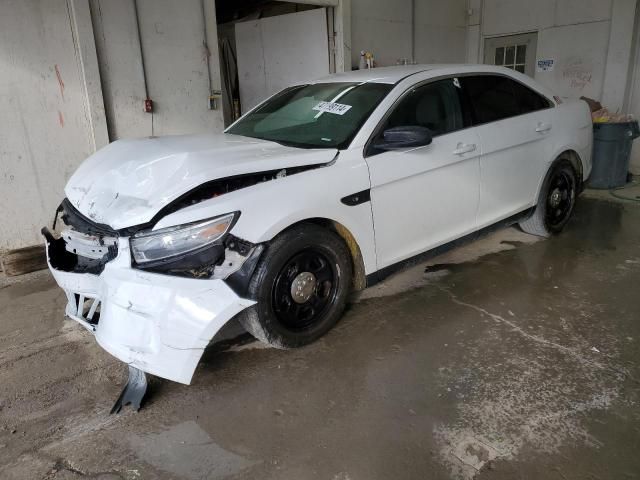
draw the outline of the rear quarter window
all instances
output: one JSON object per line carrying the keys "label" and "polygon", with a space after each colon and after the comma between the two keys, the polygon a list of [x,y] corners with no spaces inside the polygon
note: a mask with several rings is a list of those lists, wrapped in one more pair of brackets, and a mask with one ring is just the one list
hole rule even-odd
{"label": "rear quarter window", "polygon": [[480,75],[478,76],[464,77],[460,78],[467,99],[467,103],[471,111],[471,116],[474,124],[478,125],[493,122],[551,107],[549,101],[538,93],[520,83],[505,76],[491,75]]}
{"label": "rear quarter window", "polygon": [[520,105],[520,109],[522,114],[536,111],[548,108],[552,106],[549,100],[544,97],[533,90],[524,85],[514,81],[514,89],[517,100]]}

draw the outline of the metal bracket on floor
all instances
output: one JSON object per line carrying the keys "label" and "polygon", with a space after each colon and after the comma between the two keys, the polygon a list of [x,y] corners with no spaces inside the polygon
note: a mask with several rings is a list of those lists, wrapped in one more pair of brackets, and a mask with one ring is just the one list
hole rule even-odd
{"label": "metal bracket on floor", "polygon": [[140,408],[146,392],[148,383],[147,382],[146,374],[142,371],[130,365],[128,365],[129,375],[128,381],[111,410],[109,414],[116,414],[120,412],[123,406],[130,404],[137,412]]}

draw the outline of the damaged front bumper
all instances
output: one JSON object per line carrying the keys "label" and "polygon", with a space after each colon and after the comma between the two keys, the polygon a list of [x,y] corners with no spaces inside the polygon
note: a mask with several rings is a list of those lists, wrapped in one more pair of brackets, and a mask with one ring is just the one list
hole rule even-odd
{"label": "damaged front bumper", "polygon": [[117,255],[107,262],[99,273],[82,273],[56,268],[55,256],[59,253],[61,239],[56,240],[49,234],[45,234],[49,267],[58,285],[65,291],[68,300],[66,314],[92,332],[100,346],[120,360],[147,373],[188,385],[204,350],[217,332],[227,321],[256,302],[239,297],[222,279],[202,279],[174,276],[132,268],[129,238],[117,238]]}

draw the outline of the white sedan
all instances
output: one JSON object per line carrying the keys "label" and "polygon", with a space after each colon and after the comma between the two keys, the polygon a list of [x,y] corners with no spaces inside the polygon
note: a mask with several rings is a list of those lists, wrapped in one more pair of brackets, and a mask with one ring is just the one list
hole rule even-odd
{"label": "white sedan", "polygon": [[500,67],[480,66],[426,65],[377,69],[339,74],[284,90],[263,102],[220,134],[159,137],[115,141],[86,160],[69,180],[59,212],[61,233],[55,235],[43,228],[51,272],[69,299],[65,313],[91,331],[102,348],[135,369],[189,385],[203,351],[219,329],[235,316],[257,339],[279,348],[299,347],[318,339],[338,322],[350,292],[370,286],[402,266],[472,238],[492,227],[519,223],[523,231],[544,236],[560,232],[572,214],[577,196],[591,169],[592,122],[586,102],[562,100],[526,76]]}

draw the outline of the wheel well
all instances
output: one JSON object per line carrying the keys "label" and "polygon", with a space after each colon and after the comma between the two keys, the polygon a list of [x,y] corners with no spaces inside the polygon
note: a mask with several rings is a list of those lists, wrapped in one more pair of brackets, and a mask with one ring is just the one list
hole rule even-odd
{"label": "wheel well", "polygon": [[582,190],[583,184],[583,166],[582,161],[578,153],[573,150],[567,150],[558,155],[557,159],[563,158],[569,160],[576,172],[579,186],[579,190]]}
{"label": "wheel well", "polygon": [[295,223],[287,227],[285,231],[302,224],[309,223],[321,226],[334,231],[343,239],[350,252],[353,272],[353,290],[358,291],[363,290],[366,286],[366,277],[363,257],[359,246],[354,236],[345,226],[338,222],[324,218],[310,218]]}

